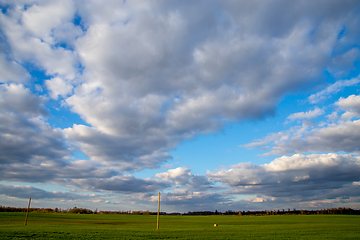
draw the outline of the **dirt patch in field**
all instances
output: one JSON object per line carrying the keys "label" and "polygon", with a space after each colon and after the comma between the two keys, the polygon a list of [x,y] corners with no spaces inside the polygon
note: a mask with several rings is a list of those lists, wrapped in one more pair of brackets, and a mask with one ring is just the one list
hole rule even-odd
{"label": "dirt patch in field", "polygon": [[113,223],[94,223],[92,224],[101,225],[150,225],[154,223],[129,223],[119,222],[115,222]]}
{"label": "dirt patch in field", "polygon": [[126,225],[126,223],[95,223],[93,224],[100,225]]}

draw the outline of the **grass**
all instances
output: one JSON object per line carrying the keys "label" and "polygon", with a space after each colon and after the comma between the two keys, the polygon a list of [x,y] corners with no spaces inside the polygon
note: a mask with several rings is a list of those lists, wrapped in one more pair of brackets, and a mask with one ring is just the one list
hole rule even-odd
{"label": "grass", "polygon": [[[360,216],[350,215],[302,215],[242,217],[232,216],[160,216],[160,230],[156,230],[156,215],[97,215],[63,214],[29,213],[28,225],[24,226],[25,213],[0,213],[0,239],[23,239],[27,238],[40,239],[360,239]],[[218,227],[214,227],[214,223],[218,223]]]}

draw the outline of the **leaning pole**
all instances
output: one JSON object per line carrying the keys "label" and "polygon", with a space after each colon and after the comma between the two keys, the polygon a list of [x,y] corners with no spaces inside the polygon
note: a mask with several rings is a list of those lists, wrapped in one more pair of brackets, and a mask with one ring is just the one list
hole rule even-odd
{"label": "leaning pole", "polygon": [[156,230],[159,230],[159,220],[160,206],[160,191],[158,194],[158,204],[157,219],[157,226]]}
{"label": "leaning pole", "polygon": [[27,225],[27,222],[30,205],[31,199],[30,197],[29,200],[27,211],[24,225]]}

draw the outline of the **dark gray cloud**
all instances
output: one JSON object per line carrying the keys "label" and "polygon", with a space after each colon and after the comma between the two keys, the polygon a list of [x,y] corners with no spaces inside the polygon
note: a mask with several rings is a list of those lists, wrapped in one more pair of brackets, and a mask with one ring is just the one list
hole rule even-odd
{"label": "dark gray cloud", "polygon": [[43,101],[40,97],[34,94],[22,84],[17,84],[11,83],[13,84],[6,84],[0,85],[0,109],[2,112],[5,111],[13,112],[19,114],[32,117],[40,115],[46,116],[47,114]]}
{"label": "dark gray cloud", "polygon": [[84,199],[87,197],[78,194],[66,192],[60,192],[54,191],[52,192],[46,191],[42,189],[29,186],[20,186],[6,185],[0,184],[0,193],[5,195],[9,197],[23,198],[27,198],[31,197],[33,199],[31,200],[48,199],[64,199],[69,200],[80,199]]}
{"label": "dark gray cloud", "polygon": [[101,190],[105,190],[115,192],[129,193],[146,192],[153,192],[158,191],[166,187],[168,184],[165,182],[153,179],[142,179],[129,175],[124,175],[122,176],[117,176],[110,178],[92,178],[76,180],[73,181],[83,186],[87,186],[88,189]]}
{"label": "dark gray cloud", "polygon": [[175,207],[180,210],[186,211],[190,209],[195,210],[202,211],[206,210],[215,211],[214,207],[218,204],[221,206],[223,202],[227,202],[229,199],[222,194],[214,193],[206,193],[202,192],[185,194],[181,194],[174,192],[176,193],[166,193],[162,200],[162,204],[169,207]]}
{"label": "dark gray cloud", "polygon": [[111,134],[102,133],[90,127],[79,125],[74,125],[74,126],[63,131],[69,140],[77,144],[77,146],[93,160],[101,162],[107,165],[110,165],[119,170],[124,171],[134,171],[146,168],[154,168],[158,166],[158,164],[172,158],[167,151],[163,151],[162,148],[167,145],[167,138],[164,134],[158,135],[155,132],[154,135],[149,134],[141,138],[139,134],[124,136],[119,136]]}
{"label": "dark gray cloud", "polygon": [[1,154],[0,159],[0,164],[18,163],[41,162],[62,160],[61,159],[69,155],[69,150],[66,146],[61,131],[53,129],[46,123],[39,119],[29,119],[21,115],[18,115],[14,113],[0,111],[0,150]]}
{"label": "dark gray cloud", "polygon": [[42,158],[34,160],[33,158],[29,163],[18,163],[14,162],[3,164],[0,170],[0,180],[7,181],[34,182],[49,182],[62,185],[70,184],[82,188],[72,180],[76,179],[99,178],[110,178],[119,174],[120,173],[115,170],[90,160],[80,160],[69,162],[63,159],[61,160],[49,160]]}

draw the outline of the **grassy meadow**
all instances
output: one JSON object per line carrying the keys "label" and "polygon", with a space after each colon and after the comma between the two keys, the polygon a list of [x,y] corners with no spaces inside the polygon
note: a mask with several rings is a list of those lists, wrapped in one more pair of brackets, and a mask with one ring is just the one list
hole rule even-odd
{"label": "grassy meadow", "polygon": [[[160,216],[160,230],[156,230],[156,215],[138,215],[86,214],[40,213],[29,213],[28,225],[24,226],[25,213],[1,212],[0,217],[0,239],[23,239],[27,238],[40,239],[360,239],[360,216],[354,215],[306,215],[264,216],[174,216],[164,215]],[[218,226],[214,227],[215,222]]]}

